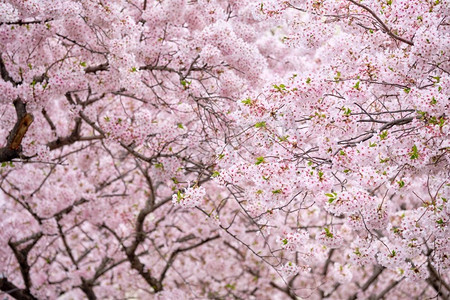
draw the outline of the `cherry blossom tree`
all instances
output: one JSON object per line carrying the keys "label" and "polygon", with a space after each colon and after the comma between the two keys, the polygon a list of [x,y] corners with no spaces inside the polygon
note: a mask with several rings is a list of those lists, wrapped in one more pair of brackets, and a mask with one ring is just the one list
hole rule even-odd
{"label": "cherry blossom tree", "polygon": [[450,185],[450,3],[446,0],[157,0],[55,0],[0,0],[0,102],[1,108],[0,181],[0,290],[7,299],[422,299],[447,299],[450,295],[449,257]]}

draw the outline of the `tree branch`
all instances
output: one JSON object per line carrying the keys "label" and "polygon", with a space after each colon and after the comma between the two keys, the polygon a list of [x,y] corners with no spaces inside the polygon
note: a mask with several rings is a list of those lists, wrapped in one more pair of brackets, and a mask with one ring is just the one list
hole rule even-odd
{"label": "tree branch", "polygon": [[354,0],[347,0],[349,1],[355,5],[360,7],[362,8],[372,15],[382,28],[384,32],[385,32],[390,36],[393,38],[412,46],[414,46],[413,42],[402,37],[398,36],[391,31],[387,26],[370,8],[363,4],[359,3]]}
{"label": "tree branch", "polygon": [[[21,153],[21,142],[33,120],[33,115],[26,112],[26,105],[21,99],[17,98],[13,103],[15,107],[17,118],[16,124],[8,135],[6,147],[0,148],[0,162],[5,162],[13,160],[15,158],[19,158]],[[11,82],[15,86],[18,84],[10,77],[3,60],[0,54],[0,72],[1,78],[5,81]]]}
{"label": "tree branch", "polygon": [[[22,291],[27,295],[31,296],[30,289],[32,286],[32,282],[30,276],[30,266],[28,262],[28,254],[34,246],[39,240],[43,235],[40,231],[39,233],[33,235],[25,239],[20,240],[15,242],[9,241],[8,244],[12,250],[15,256],[20,267],[20,271],[26,288]],[[31,243],[19,250],[19,245],[32,241]],[[32,299],[34,298],[29,298]]]}
{"label": "tree branch", "polygon": [[[379,276],[384,271],[385,267],[377,267],[372,275],[364,284],[361,288],[361,291],[366,291]],[[354,294],[354,295],[349,298],[349,300],[355,300],[357,297],[357,293]]]}
{"label": "tree branch", "polygon": [[6,277],[1,277],[0,275],[0,290],[4,292],[15,299],[22,300],[38,300],[34,296],[30,294],[28,290],[18,288],[16,285],[9,281]]}

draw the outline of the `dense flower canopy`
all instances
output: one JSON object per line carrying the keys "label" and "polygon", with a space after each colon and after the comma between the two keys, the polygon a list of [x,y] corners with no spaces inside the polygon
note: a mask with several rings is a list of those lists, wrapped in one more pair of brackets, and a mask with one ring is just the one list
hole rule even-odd
{"label": "dense flower canopy", "polygon": [[450,1],[444,0],[65,0],[0,0],[0,163],[0,295],[18,299],[373,299],[449,298],[450,294],[450,99]]}

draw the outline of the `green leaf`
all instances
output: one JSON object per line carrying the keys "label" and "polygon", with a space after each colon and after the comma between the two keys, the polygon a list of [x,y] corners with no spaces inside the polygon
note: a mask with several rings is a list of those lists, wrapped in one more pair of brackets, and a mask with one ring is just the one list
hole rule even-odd
{"label": "green leaf", "polygon": [[339,80],[341,76],[341,72],[337,71],[336,76],[334,78],[337,82]]}
{"label": "green leaf", "polygon": [[379,135],[380,139],[383,140],[387,138],[388,132],[389,131],[386,130],[382,131]]}
{"label": "green leaf", "polygon": [[419,154],[418,151],[417,146],[414,144],[411,150],[411,152],[409,152],[410,158],[412,160],[418,159],[419,158]]}
{"label": "green leaf", "polygon": [[191,83],[191,81],[181,80],[180,82],[182,86],[186,89],[188,88],[188,87]]}
{"label": "green leaf", "polygon": [[421,111],[419,110],[418,109],[417,114],[420,115],[420,119],[425,119],[427,116],[427,112]]}
{"label": "green leaf", "polygon": [[278,190],[273,190],[272,193],[275,194],[280,194],[281,193],[281,189],[276,189]]}
{"label": "green leaf", "polygon": [[274,88],[280,92],[285,91],[286,91],[286,88],[284,84],[279,84],[281,85],[273,85]]}
{"label": "green leaf", "polygon": [[350,116],[351,113],[351,109],[349,108],[343,108],[342,110],[344,111],[344,115],[346,116]]}
{"label": "green leaf", "polygon": [[280,142],[286,142],[288,140],[289,136],[290,135],[285,135],[287,136],[278,137]]}
{"label": "green leaf", "polygon": [[261,156],[262,157],[257,157],[256,159],[256,163],[254,164],[258,165],[262,163],[265,163],[265,158]]}
{"label": "green leaf", "polygon": [[306,83],[309,84],[311,83],[311,78],[308,77],[306,80]]}
{"label": "green leaf", "polygon": [[352,87],[358,90],[360,90],[360,81],[357,81],[355,85]]}
{"label": "green leaf", "polygon": [[264,121],[260,122],[257,122],[255,125],[256,128],[265,128],[266,126],[266,122]]}
{"label": "green leaf", "polygon": [[333,203],[337,198],[337,193],[333,192],[334,193],[327,193],[325,194],[328,198],[329,196],[328,203],[332,204],[330,203]]}
{"label": "green leaf", "polygon": [[218,171],[213,171],[213,173],[211,177],[215,178],[216,177],[220,176],[220,172]]}
{"label": "green leaf", "polygon": [[237,289],[236,288],[235,284],[227,284],[226,283],[225,288],[233,290]]}
{"label": "green leaf", "polygon": [[250,98],[246,98],[246,99],[241,101],[241,103],[245,104],[243,105],[248,105],[248,106],[252,105],[252,100]]}
{"label": "green leaf", "polygon": [[80,62],[80,64],[82,67],[86,67],[87,66],[86,62],[82,61],[84,62]]}
{"label": "green leaf", "polygon": [[400,188],[404,187],[405,186],[405,182],[402,180],[398,181],[397,182]]}
{"label": "green leaf", "polygon": [[320,170],[318,172],[319,180],[323,178],[324,173]]}
{"label": "green leaf", "polygon": [[177,123],[177,127],[181,129],[184,129],[184,127],[182,123]]}
{"label": "green leaf", "polygon": [[181,201],[184,197],[184,196],[179,189],[177,192],[177,203],[180,203]]}
{"label": "green leaf", "polygon": [[334,237],[333,233],[330,232],[329,228],[326,227],[324,228],[325,234],[327,237],[332,238]]}
{"label": "green leaf", "polygon": [[429,119],[429,123],[435,125],[439,124],[438,123],[438,121],[436,117],[434,116],[433,116]]}
{"label": "green leaf", "polygon": [[405,87],[404,92],[408,94],[411,90],[411,88],[406,88]]}

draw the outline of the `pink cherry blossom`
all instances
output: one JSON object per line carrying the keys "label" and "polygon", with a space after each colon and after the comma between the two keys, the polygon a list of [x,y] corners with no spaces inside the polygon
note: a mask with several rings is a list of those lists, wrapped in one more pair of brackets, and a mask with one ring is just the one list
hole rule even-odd
{"label": "pink cherry blossom", "polygon": [[0,2],[0,296],[6,299],[426,299],[450,298],[450,203],[450,56],[450,2],[446,0],[157,0],[70,1],[66,0],[8,0]]}

